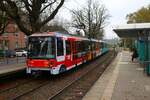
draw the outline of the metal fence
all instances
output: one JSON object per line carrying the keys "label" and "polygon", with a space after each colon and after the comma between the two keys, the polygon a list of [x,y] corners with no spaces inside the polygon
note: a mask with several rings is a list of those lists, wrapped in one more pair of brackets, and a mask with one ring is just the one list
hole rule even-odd
{"label": "metal fence", "polygon": [[25,63],[26,61],[26,57],[1,57],[0,60],[0,65],[13,64]]}

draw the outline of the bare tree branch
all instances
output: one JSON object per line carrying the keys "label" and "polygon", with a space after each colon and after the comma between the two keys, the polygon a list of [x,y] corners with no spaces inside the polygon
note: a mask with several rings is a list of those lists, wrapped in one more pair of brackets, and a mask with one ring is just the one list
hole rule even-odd
{"label": "bare tree branch", "polygon": [[28,0],[22,0],[22,1],[25,5],[26,8],[29,13],[31,13],[31,8],[30,10],[31,5],[30,5]]}
{"label": "bare tree branch", "polygon": [[[39,32],[42,26],[43,26],[55,17],[59,10],[62,6],[64,4],[65,0],[0,0],[0,10],[1,10],[5,11],[10,18],[18,25],[19,29],[28,35],[29,35],[35,32]],[[42,14],[48,10],[47,8],[48,8],[52,11],[48,13],[44,13],[46,14],[44,15],[48,17],[45,17],[44,18]],[[59,5],[58,3],[57,5],[57,1],[60,1]],[[18,4],[20,5],[17,5]]]}
{"label": "bare tree branch", "polygon": [[41,13],[48,7],[55,3],[57,1],[55,0],[52,2],[51,2],[44,7],[40,12]]}
{"label": "bare tree branch", "polygon": [[61,0],[60,4],[57,6],[57,7],[52,13],[49,17],[40,24],[41,26],[45,24],[54,18],[58,11],[62,6],[63,5],[65,0]]}
{"label": "bare tree branch", "polygon": [[70,11],[72,12],[73,20],[73,25],[79,26],[83,23],[86,26],[84,30],[86,30],[86,32],[85,32],[88,37],[91,38],[97,38],[97,36],[104,36],[102,35],[104,31],[103,30],[104,27],[106,23],[106,21],[109,17],[109,14],[107,14],[107,10],[104,6],[99,4],[100,3],[94,2],[91,1],[93,0],[88,0],[88,2],[86,3],[88,3],[86,7],[84,7],[79,10]]}

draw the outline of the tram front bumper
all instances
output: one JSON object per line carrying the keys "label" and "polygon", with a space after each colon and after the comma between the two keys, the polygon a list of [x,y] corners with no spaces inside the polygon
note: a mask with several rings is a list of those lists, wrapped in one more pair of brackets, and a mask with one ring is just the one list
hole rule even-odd
{"label": "tram front bumper", "polygon": [[60,67],[56,67],[48,68],[28,68],[30,67],[26,68],[26,72],[27,74],[31,74],[32,72],[39,71],[49,71],[51,73],[49,74],[55,75],[59,74]]}

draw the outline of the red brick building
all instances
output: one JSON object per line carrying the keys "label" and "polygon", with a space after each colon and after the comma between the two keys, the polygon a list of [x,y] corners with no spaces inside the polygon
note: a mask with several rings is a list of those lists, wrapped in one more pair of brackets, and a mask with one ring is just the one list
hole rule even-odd
{"label": "red brick building", "polygon": [[5,33],[1,36],[0,37],[0,50],[4,50],[2,49],[8,50],[6,49],[13,50],[19,48],[25,48],[26,46],[26,41],[27,37],[24,33],[20,31],[15,23],[11,21],[10,23],[9,21],[9,23],[5,29]]}

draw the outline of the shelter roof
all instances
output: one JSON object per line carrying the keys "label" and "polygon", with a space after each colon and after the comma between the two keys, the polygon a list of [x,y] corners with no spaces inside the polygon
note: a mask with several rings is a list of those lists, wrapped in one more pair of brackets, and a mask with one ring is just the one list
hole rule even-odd
{"label": "shelter roof", "polygon": [[117,35],[121,38],[137,38],[143,34],[145,32],[147,34],[149,30],[150,32],[150,23],[133,23],[135,24],[131,24],[119,25],[113,28],[113,30],[116,34],[117,32]]}

